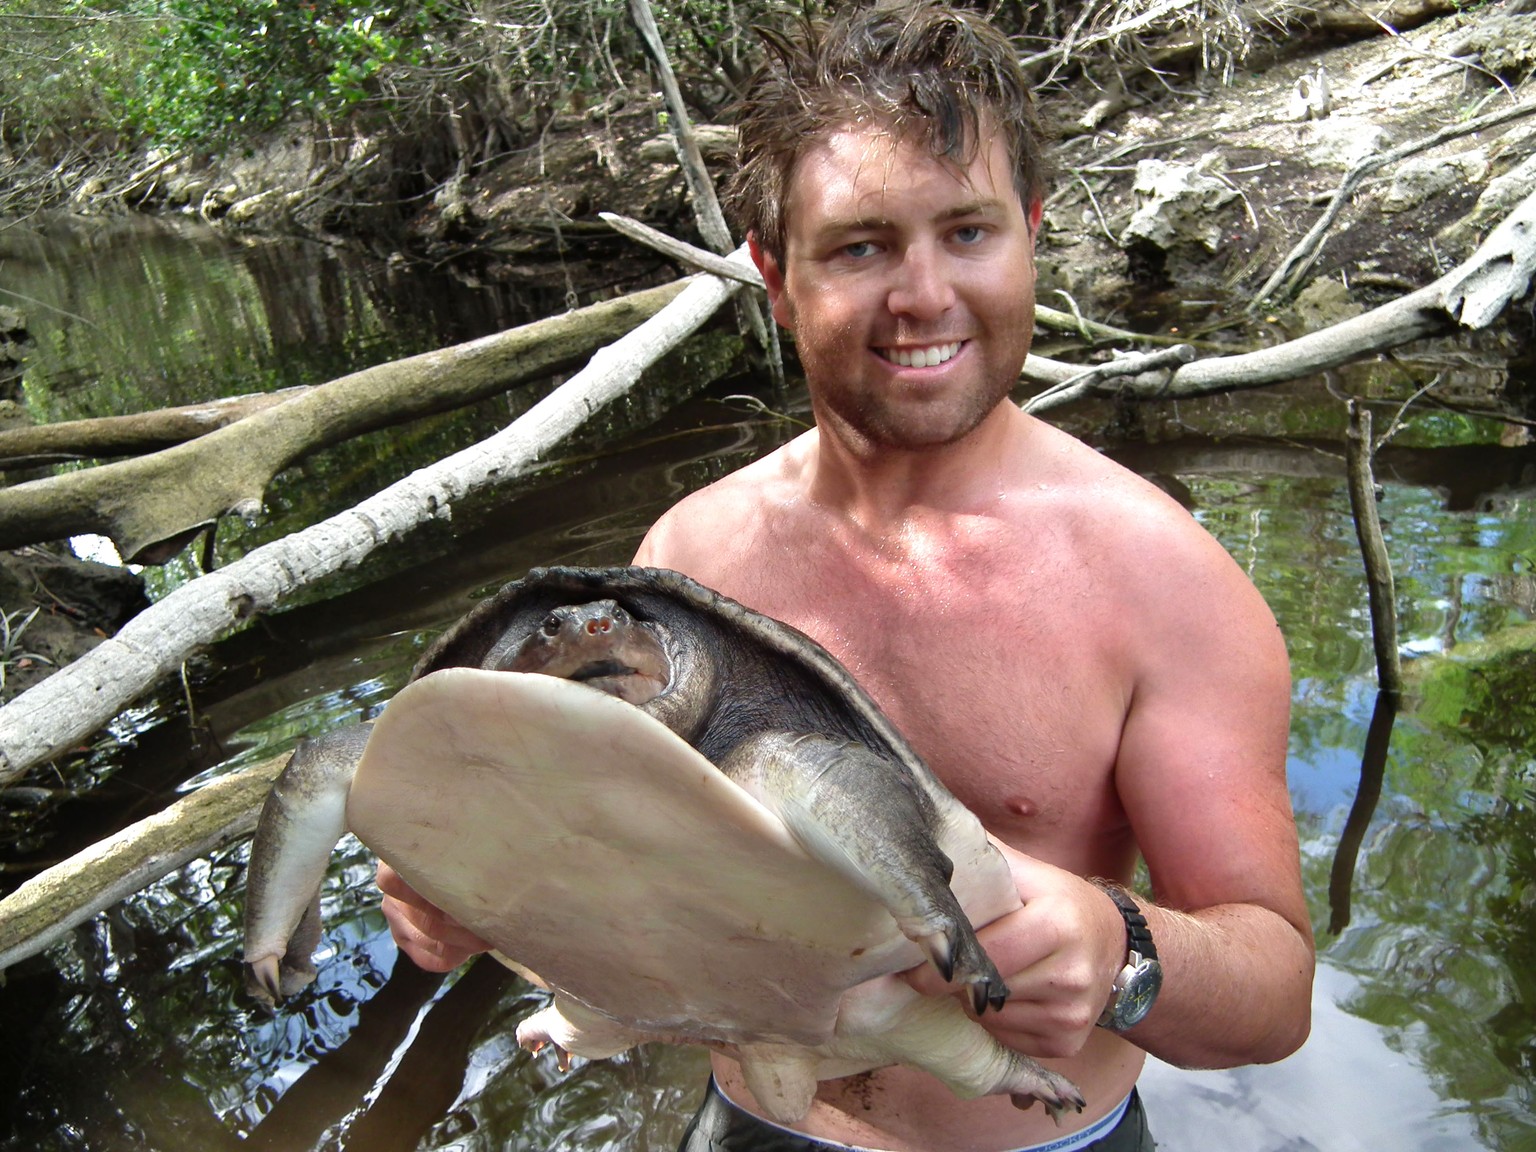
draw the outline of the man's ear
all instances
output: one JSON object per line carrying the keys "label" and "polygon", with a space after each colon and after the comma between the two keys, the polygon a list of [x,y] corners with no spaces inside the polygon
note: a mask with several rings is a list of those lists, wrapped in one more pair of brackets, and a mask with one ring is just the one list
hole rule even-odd
{"label": "man's ear", "polygon": [[778,260],[762,246],[755,231],[748,233],[747,242],[750,257],[762,276],[771,310],[775,320],[783,327],[791,329],[784,294],[784,276]]}
{"label": "man's ear", "polygon": [[1027,218],[1030,235],[1032,240],[1037,239],[1043,216],[1043,199],[1035,198],[1029,204],[1027,208]]}

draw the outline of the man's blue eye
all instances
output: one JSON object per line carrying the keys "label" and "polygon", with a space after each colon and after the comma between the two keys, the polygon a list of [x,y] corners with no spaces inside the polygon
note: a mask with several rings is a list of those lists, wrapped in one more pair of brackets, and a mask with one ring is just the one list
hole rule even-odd
{"label": "man's blue eye", "polygon": [[983,229],[976,225],[968,225],[957,229],[954,235],[957,240],[963,244],[970,244],[979,241],[984,234]]}
{"label": "man's blue eye", "polygon": [[845,255],[856,259],[871,255],[875,249],[873,243],[868,241],[858,241],[846,245],[843,250]]}

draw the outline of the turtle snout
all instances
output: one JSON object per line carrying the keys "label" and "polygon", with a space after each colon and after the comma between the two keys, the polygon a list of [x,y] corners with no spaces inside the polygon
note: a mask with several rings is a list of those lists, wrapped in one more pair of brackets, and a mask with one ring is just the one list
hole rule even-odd
{"label": "turtle snout", "polygon": [[584,629],[589,636],[597,636],[609,634],[617,628],[623,627],[629,624],[629,618],[626,612],[621,608],[616,607],[611,611],[602,611],[592,616],[585,622]]}

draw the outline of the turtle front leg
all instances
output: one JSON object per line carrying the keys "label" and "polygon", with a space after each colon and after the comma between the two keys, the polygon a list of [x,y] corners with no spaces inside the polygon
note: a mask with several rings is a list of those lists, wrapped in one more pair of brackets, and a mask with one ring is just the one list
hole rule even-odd
{"label": "turtle front leg", "polygon": [[768,733],[743,742],[718,766],[783,820],[803,849],[868,893],[889,910],[905,936],[919,944],[944,978],[968,985],[976,1012],[1001,1008],[1009,995],[1005,982],[978,941],[974,929],[949,885],[953,865],[938,843],[918,792],[897,766],[857,742],[815,734]]}
{"label": "turtle front leg", "polygon": [[372,725],[358,723],[299,744],[263,804],[251,851],[247,882],[243,953],[250,970],[248,983],[255,995],[274,1003],[298,990],[315,976],[309,957],[319,939],[317,896],[333,849],[346,830],[346,801],[355,770]]}

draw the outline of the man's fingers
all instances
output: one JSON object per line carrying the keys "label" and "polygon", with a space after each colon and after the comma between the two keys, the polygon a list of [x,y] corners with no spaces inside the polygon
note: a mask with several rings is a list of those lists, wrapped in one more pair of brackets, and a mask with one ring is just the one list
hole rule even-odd
{"label": "man's fingers", "polygon": [[384,895],[380,906],[397,945],[414,963],[428,971],[445,972],[456,968],[470,957],[488,949],[490,945],[417,893],[388,865],[381,862],[378,867],[376,882]]}

